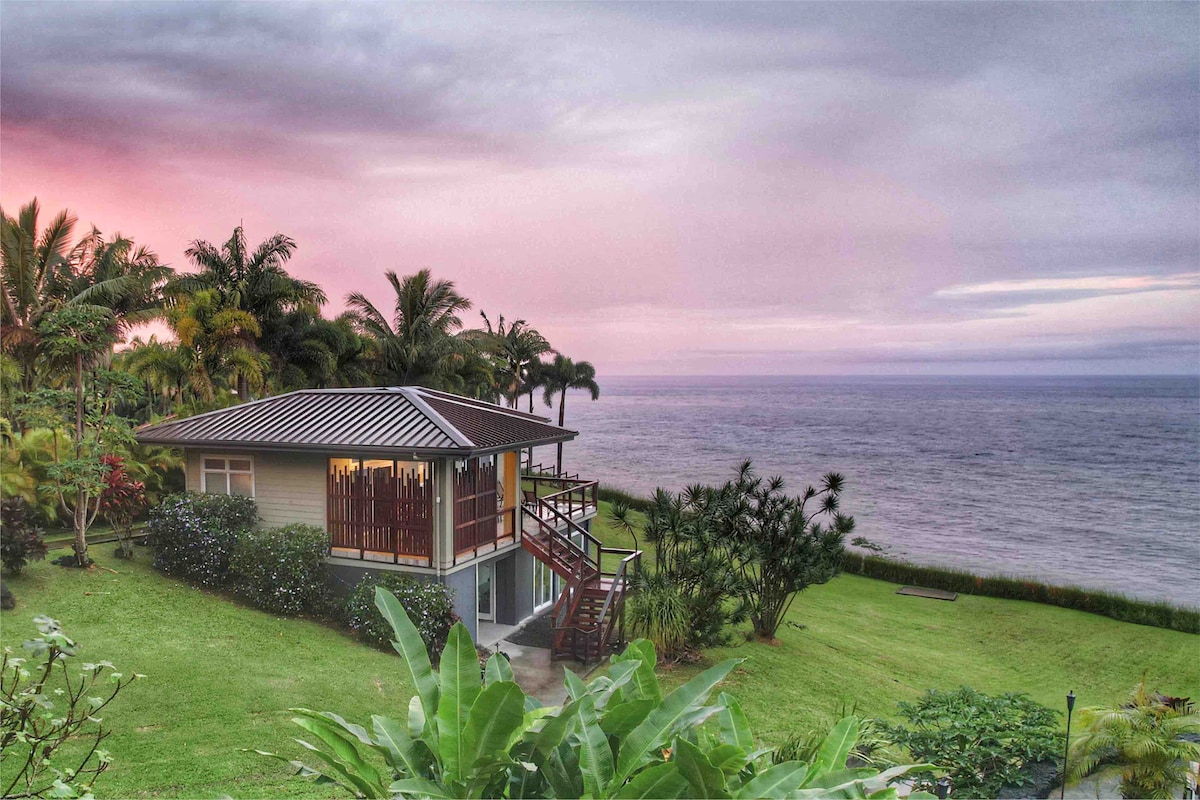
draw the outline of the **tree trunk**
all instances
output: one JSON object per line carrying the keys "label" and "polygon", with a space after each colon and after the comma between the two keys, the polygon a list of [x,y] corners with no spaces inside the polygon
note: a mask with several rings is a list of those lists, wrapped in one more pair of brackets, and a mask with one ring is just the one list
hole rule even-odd
{"label": "tree trunk", "polygon": [[[74,538],[74,550],[79,567],[86,567],[90,562],[87,549],[86,531],[88,496],[82,488],[77,490],[73,519]],[[77,354],[75,366],[76,403],[75,438],[75,459],[81,458],[84,433],[84,422],[83,355]]]}

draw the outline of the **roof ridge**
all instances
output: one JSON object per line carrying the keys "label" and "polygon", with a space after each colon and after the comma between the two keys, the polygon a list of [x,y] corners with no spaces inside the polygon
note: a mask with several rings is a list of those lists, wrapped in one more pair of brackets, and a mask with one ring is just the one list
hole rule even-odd
{"label": "roof ridge", "polygon": [[428,404],[420,391],[420,387],[405,386],[393,388],[399,392],[421,411],[427,415],[432,422],[461,447],[475,448],[474,442],[455,426],[448,421],[439,413]]}

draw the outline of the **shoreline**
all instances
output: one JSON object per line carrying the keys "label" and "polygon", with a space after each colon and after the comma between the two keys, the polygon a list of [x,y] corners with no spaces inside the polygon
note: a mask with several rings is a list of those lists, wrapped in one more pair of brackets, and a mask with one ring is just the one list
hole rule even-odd
{"label": "shoreline", "polygon": [[[912,584],[970,595],[1019,600],[1081,611],[1121,621],[1200,635],[1200,608],[1177,605],[1164,601],[1145,600],[1110,591],[1047,584],[1037,579],[999,574],[979,574],[956,568],[925,566],[899,559],[848,551],[843,566],[843,572],[897,584]],[[622,501],[632,509],[643,513],[650,507],[651,501],[620,489],[600,487],[599,500],[606,502]]]}

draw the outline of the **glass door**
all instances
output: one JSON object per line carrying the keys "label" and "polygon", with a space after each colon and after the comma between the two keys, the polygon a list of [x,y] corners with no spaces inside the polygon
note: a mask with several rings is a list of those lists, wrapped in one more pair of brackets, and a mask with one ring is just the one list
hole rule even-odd
{"label": "glass door", "polygon": [[477,605],[478,619],[482,621],[494,621],[495,592],[494,563],[489,563],[477,565]]}
{"label": "glass door", "polygon": [[534,594],[535,608],[539,609],[550,604],[553,599],[553,592],[554,576],[550,569],[545,563],[538,561],[535,567]]}

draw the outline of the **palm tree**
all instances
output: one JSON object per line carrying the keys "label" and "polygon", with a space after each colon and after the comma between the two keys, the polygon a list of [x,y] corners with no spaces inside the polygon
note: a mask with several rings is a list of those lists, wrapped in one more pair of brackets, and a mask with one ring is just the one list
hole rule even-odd
{"label": "palm tree", "polygon": [[[554,361],[543,366],[543,398],[547,406],[552,406],[555,393],[559,394],[559,405],[558,426],[563,427],[565,423],[565,401],[568,390],[574,389],[585,390],[589,392],[593,401],[599,398],[600,390],[595,378],[595,368],[587,361],[574,362],[569,358],[560,354],[555,357]],[[563,445],[560,441],[557,446],[557,474],[563,474]]]}
{"label": "palm tree", "polygon": [[485,339],[497,362],[496,376],[500,383],[500,393],[508,400],[510,407],[516,408],[520,394],[530,393],[530,404],[532,412],[532,394],[535,387],[530,383],[531,371],[544,355],[555,352],[544,336],[521,318],[507,323],[501,314],[495,327],[485,313],[481,311],[486,327]]}
{"label": "palm tree", "polygon": [[[248,248],[243,228],[239,224],[230,239],[219,247],[202,240],[194,240],[185,251],[185,255],[198,269],[197,273],[179,276],[171,288],[173,295],[184,297],[202,289],[214,290],[220,307],[247,313],[255,321],[257,330],[247,347],[258,350],[261,340],[270,340],[273,327],[283,324],[286,313],[307,307],[318,307],[326,301],[325,293],[318,284],[292,277],[284,267],[296,250],[296,242],[289,237],[278,233],[265,240],[251,253]],[[247,374],[239,373],[237,381],[238,397],[243,400],[248,398],[249,380]]]}
{"label": "palm tree", "polygon": [[394,271],[387,271],[386,276],[396,295],[393,314],[391,321],[364,295],[355,291],[347,296],[347,303],[362,334],[373,339],[378,349],[378,356],[387,379],[401,385],[423,385],[434,389],[452,386],[459,356],[471,343],[458,335],[462,327],[460,313],[471,308],[471,302],[458,294],[452,281],[434,280],[428,268],[400,279]]}
{"label": "palm tree", "polygon": [[1186,698],[1175,698],[1148,691],[1144,674],[1127,701],[1115,707],[1088,708],[1081,712],[1081,722],[1086,729],[1071,745],[1069,779],[1076,780],[1091,773],[1114,758],[1122,770],[1120,789],[1123,798],[1171,798],[1184,786],[1188,762],[1200,761],[1200,744],[1182,737],[1200,735],[1200,716]]}

